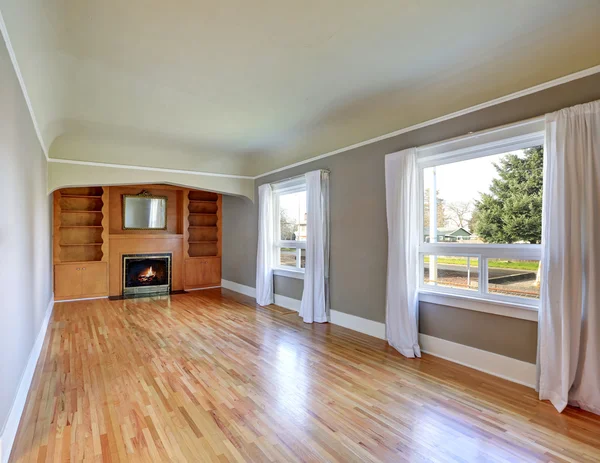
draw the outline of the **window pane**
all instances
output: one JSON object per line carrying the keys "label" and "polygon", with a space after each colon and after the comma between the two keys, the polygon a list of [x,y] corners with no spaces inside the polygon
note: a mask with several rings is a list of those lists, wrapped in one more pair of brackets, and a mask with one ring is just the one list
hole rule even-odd
{"label": "window pane", "polygon": [[423,200],[424,242],[493,243],[513,243],[536,244],[541,242],[542,183],[543,173],[543,146],[535,146],[530,148],[458,162],[446,164],[424,169],[424,196]]}
{"label": "window pane", "polygon": [[[286,267],[291,267],[306,268],[306,249],[286,248],[279,248],[279,265]],[[298,257],[300,257],[300,267],[298,267]]]}
{"label": "window pane", "polygon": [[472,257],[423,255],[424,273],[424,284],[434,286],[476,291],[478,288],[478,279],[479,275],[478,258]]}
{"label": "window pane", "polygon": [[307,216],[306,211],[306,191],[287,194],[282,194],[279,199],[280,215],[280,240],[306,241],[306,234],[307,230],[306,223]]}
{"label": "window pane", "polygon": [[280,265],[283,266],[296,267],[297,257],[296,248],[280,248]]}
{"label": "window pane", "polygon": [[540,262],[536,260],[516,260],[488,259],[488,292],[492,294],[499,294],[511,296],[539,299],[540,295],[540,282],[538,277],[540,268]]}
{"label": "window pane", "polygon": [[298,256],[300,256],[300,268],[305,268],[306,254],[306,249],[286,248],[279,248],[279,261],[281,266],[294,267],[298,267]]}

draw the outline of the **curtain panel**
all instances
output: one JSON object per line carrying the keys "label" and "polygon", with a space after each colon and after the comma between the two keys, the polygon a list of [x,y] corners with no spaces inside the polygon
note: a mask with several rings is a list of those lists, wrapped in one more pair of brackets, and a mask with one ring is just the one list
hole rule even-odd
{"label": "curtain panel", "polygon": [[418,340],[418,264],[419,228],[418,222],[419,194],[417,159],[416,147],[388,155],[385,158],[385,176],[388,241],[387,283],[386,296],[386,336],[388,343],[406,357],[412,358],[421,356]]}
{"label": "curtain panel", "polygon": [[256,299],[258,304],[264,306],[274,303],[273,284],[274,241],[274,226],[273,193],[270,183],[258,187],[258,206],[259,210],[258,219],[258,234],[257,257],[256,280]]}
{"label": "curtain panel", "polygon": [[306,173],[307,195],[307,235],[304,286],[301,304],[300,315],[307,324],[315,322],[322,323],[328,321],[327,317],[329,310],[329,249],[330,245],[329,220],[329,172],[321,170]]}
{"label": "curtain panel", "polygon": [[541,304],[539,315],[539,399],[549,399],[560,412],[569,404],[600,414],[600,243],[598,236],[600,229],[600,101],[561,110],[546,116],[546,150],[544,158],[545,171],[543,205],[542,270]]}

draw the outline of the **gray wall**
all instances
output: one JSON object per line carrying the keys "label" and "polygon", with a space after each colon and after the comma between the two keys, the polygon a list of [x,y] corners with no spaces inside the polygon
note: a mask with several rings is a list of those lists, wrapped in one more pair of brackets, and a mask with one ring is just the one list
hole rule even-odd
{"label": "gray wall", "polygon": [[274,276],[274,293],[279,295],[283,295],[294,299],[301,300],[303,291],[303,280],[293,278],[289,278],[280,276]]}
{"label": "gray wall", "polygon": [[492,314],[421,302],[420,307],[419,332],[424,334],[495,353],[531,363],[536,363],[537,341],[537,322],[524,320]]}
{"label": "gray wall", "polygon": [[0,40],[0,260],[0,280],[2,287],[0,294],[0,435],[2,434],[34,342],[39,333],[45,312],[51,297],[51,202],[46,192],[47,178],[47,167],[23,96],[3,41]]}
{"label": "gray wall", "polygon": [[[419,146],[534,117],[566,107],[600,98],[600,73],[591,76],[434,125],[264,177],[255,181],[255,190],[262,184],[283,179],[317,169],[323,168],[331,170],[331,307],[335,310],[380,322],[385,322],[385,298],[387,239],[384,179],[384,158],[386,154],[415,146]],[[421,305],[421,332],[452,341],[512,357],[534,362],[536,345],[535,323],[526,321],[460,309],[446,310],[434,309],[432,305]],[[223,279],[255,287],[257,228],[257,205],[231,196],[224,199],[223,256]],[[299,299],[298,281],[284,282],[286,278],[278,278],[275,283],[276,293]],[[495,331],[497,325],[504,328]]]}

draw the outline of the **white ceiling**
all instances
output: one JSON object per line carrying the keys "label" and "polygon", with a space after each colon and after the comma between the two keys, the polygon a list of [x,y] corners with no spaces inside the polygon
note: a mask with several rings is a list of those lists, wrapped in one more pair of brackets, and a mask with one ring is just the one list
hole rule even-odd
{"label": "white ceiling", "polygon": [[392,1],[324,0],[315,1],[249,0],[0,0],[0,7],[46,145],[53,157],[254,175],[538,84],[600,63],[600,0],[396,0]]}

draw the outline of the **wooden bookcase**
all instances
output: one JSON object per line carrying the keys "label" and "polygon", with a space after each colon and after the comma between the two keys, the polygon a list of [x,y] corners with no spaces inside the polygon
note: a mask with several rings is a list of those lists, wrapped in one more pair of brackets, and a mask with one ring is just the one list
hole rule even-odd
{"label": "wooden bookcase", "polygon": [[204,257],[211,256],[215,257],[220,256],[220,218],[221,212],[220,195],[214,193],[201,191],[189,191],[188,196],[188,231],[189,257]]}
{"label": "wooden bookcase", "polygon": [[222,196],[211,192],[191,190],[186,190],[184,200],[184,229],[186,250],[185,251],[185,287],[189,289],[220,285],[221,281],[222,222]]}
{"label": "wooden bookcase", "polygon": [[105,295],[108,289],[107,272],[108,246],[108,189],[100,187],[63,188],[54,193],[54,211],[53,256],[55,267],[55,296],[57,300],[67,298]]}

